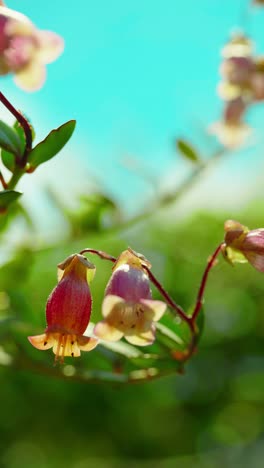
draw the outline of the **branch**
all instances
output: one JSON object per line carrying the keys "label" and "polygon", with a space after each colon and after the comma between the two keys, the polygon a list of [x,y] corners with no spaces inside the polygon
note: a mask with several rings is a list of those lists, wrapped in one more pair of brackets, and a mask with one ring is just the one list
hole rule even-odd
{"label": "branch", "polygon": [[197,317],[199,313],[202,306],[203,297],[208,277],[208,275],[213,266],[214,266],[216,258],[220,252],[223,244],[222,242],[216,249],[212,255],[209,259],[203,275],[202,278],[199,290],[197,295],[196,304],[191,320],[194,326]]}
{"label": "branch", "polygon": [[15,117],[22,127],[24,132],[26,143],[23,155],[21,160],[20,161],[20,166],[23,167],[25,166],[28,153],[31,151],[32,147],[32,131],[30,126],[26,118],[18,111],[17,111],[7,98],[6,98],[2,92],[0,92],[0,100],[14,117]]}

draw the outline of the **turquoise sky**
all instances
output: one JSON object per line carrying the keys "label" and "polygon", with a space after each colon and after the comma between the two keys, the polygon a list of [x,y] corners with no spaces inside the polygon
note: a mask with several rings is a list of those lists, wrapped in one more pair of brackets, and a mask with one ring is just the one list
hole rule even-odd
{"label": "turquoise sky", "polygon": [[11,78],[3,78],[2,90],[29,115],[36,127],[38,136],[42,137],[50,129],[71,118],[77,118],[77,130],[68,148],[83,165],[103,181],[111,194],[124,199],[138,197],[138,192],[147,193],[147,186],[121,165],[120,161],[127,157],[135,157],[144,170],[148,168],[151,175],[168,177],[169,172],[183,170],[181,164],[177,165],[173,141],[176,136],[186,136],[208,154],[214,146],[213,141],[208,142],[204,132],[209,123],[218,119],[220,108],[220,103],[215,90],[220,60],[219,51],[234,27],[245,26],[258,43],[258,49],[264,51],[264,11],[257,8],[246,18],[245,13],[250,0],[96,0],[77,0],[70,2],[63,0],[40,2],[35,0],[9,1],[8,6],[29,16],[39,28],[56,31],[65,38],[65,51],[59,60],[48,66],[48,79],[43,89],[29,95],[16,88]]}

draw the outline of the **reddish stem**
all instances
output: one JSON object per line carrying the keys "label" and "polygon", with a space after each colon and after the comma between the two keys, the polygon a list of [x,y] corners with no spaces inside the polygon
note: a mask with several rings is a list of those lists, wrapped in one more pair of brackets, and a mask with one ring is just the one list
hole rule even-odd
{"label": "reddish stem", "polygon": [[21,125],[23,129],[25,137],[26,143],[24,151],[22,158],[19,163],[20,166],[23,167],[25,166],[28,153],[31,151],[32,147],[32,133],[31,128],[26,118],[18,111],[17,111],[7,98],[6,98],[2,92],[0,92],[0,100],[5,106],[9,111],[17,120]]}
{"label": "reddish stem", "polygon": [[194,329],[192,323],[191,318],[188,317],[182,307],[175,303],[168,293],[167,293],[163,287],[147,266],[143,265],[143,267],[147,272],[150,279],[155,286],[166,300],[166,301],[177,313],[181,318],[184,321],[188,324],[193,333]]}
{"label": "reddish stem", "polygon": [[85,253],[89,253],[93,254],[98,255],[101,259],[108,260],[114,263],[117,259],[114,257],[110,255],[103,251],[89,248],[86,248],[79,252],[82,256]]}
{"label": "reddish stem", "polygon": [[203,275],[202,278],[199,290],[197,296],[195,308],[191,318],[191,321],[194,327],[194,325],[197,317],[201,309],[203,301],[203,297],[208,277],[208,275],[213,266],[216,259],[221,250],[223,243],[221,243],[216,249],[212,255],[209,259]]}
{"label": "reddish stem", "polygon": [[0,173],[0,181],[2,184],[2,185],[5,190],[8,189],[8,185],[5,180],[3,175],[1,171]]}

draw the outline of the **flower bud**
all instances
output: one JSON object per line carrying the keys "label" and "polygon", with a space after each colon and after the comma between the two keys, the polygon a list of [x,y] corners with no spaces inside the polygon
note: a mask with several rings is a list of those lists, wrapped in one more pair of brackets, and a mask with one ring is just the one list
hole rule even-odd
{"label": "flower bud", "polygon": [[223,254],[226,260],[230,263],[245,263],[249,262],[254,268],[261,272],[264,272],[264,229],[262,228],[251,230],[239,223],[238,222],[229,220],[225,224],[225,242],[222,249]]}
{"label": "flower bud", "polygon": [[74,254],[59,265],[59,283],[52,291],[47,301],[46,312],[47,327],[44,334],[41,335],[28,337],[31,344],[38,349],[43,350],[52,348],[57,360],[59,357],[63,363],[64,356],[70,356],[75,357],[80,356],[80,350],[89,351],[97,345],[97,340],[83,335],[89,323],[91,313],[92,301],[90,290],[87,280],[87,273],[94,273],[95,267],[84,257],[78,254]]}
{"label": "flower bud", "polygon": [[102,312],[104,319],[95,326],[94,332],[96,336],[105,340],[114,341],[118,341],[124,336],[127,341],[133,344],[141,346],[152,344],[155,338],[155,327],[154,322],[160,320],[166,309],[166,304],[161,301],[153,300],[151,294],[149,277],[143,266],[151,267],[150,263],[141,254],[137,254],[131,248],[121,253],[113,268],[113,273],[107,285],[105,292],[105,296],[102,307]]}

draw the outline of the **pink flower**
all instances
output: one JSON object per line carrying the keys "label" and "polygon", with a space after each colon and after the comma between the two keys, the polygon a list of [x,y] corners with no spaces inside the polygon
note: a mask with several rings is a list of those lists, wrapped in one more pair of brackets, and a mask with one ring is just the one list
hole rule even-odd
{"label": "pink flower", "polygon": [[113,268],[113,273],[106,288],[104,301],[102,307],[102,312],[104,319],[95,326],[94,332],[97,337],[110,341],[118,341],[124,336],[127,341],[136,345],[143,346],[152,344],[155,339],[155,322],[161,318],[167,308],[164,302],[152,299],[148,274],[143,266],[151,267],[149,263],[142,255],[138,254],[130,249],[121,253]]}
{"label": "pink flower", "polygon": [[33,91],[42,87],[46,77],[46,71],[45,64],[52,62],[62,53],[64,45],[62,38],[50,31],[39,31],[28,18],[22,14],[0,5],[0,75],[5,75],[10,73],[14,74],[17,85],[27,91]]}
{"label": "pink flower", "polygon": [[264,272],[264,229],[261,228],[250,230],[238,222],[229,219],[225,224],[225,242],[222,249],[223,254],[226,260],[232,264],[235,263],[244,263],[248,262],[256,269],[261,272]]}
{"label": "pink flower", "polygon": [[83,335],[89,323],[91,313],[92,301],[91,295],[87,279],[88,275],[94,274],[95,268],[86,258],[78,254],[73,254],[59,265],[59,283],[52,291],[47,301],[46,312],[47,327],[44,334],[35,336],[28,337],[31,344],[38,349],[45,350],[52,348],[57,360],[59,357],[63,363],[64,356],[70,356],[75,357],[80,356],[80,351],[90,351],[97,345],[98,341],[97,339]]}

